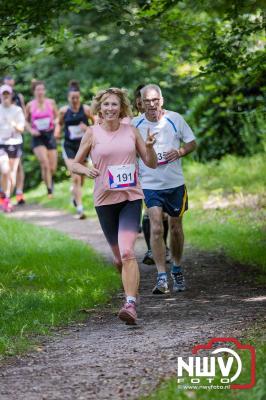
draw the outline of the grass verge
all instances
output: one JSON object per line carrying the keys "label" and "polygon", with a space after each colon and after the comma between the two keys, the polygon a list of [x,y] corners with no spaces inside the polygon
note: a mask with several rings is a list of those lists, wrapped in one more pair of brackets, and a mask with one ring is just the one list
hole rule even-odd
{"label": "grass verge", "polygon": [[183,166],[185,178],[189,193],[189,197],[196,208],[202,207],[208,198],[213,195],[221,197],[240,194],[244,196],[249,194],[256,195],[265,196],[266,181],[265,166],[265,153],[260,153],[250,157],[243,157],[228,155],[220,160],[216,160],[206,163],[201,163],[194,161],[189,158],[183,160]]}
{"label": "grass verge", "polygon": [[[27,192],[26,199],[28,203],[37,203],[42,205],[46,207],[50,207],[64,210],[71,213],[75,213],[76,212],[75,208],[72,203],[72,198],[70,189],[71,187],[71,182],[69,178],[63,181],[55,184],[55,194],[53,199],[48,199],[46,189],[44,184],[42,183],[36,188]],[[86,215],[90,217],[96,216],[93,201],[93,181],[86,178],[83,190],[83,203],[85,210]]]}
{"label": "grass verge", "polygon": [[83,308],[93,308],[105,303],[120,286],[120,280],[113,267],[109,266],[91,249],[87,245],[71,239],[65,235],[51,230],[12,220],[0,215],[1,254],[0,263],[0,356],[17,354],[29,348],[38,334],[48,334],[51,328],[86,318],[86,315],[78,311]]}
{"label": "grass verge", "polygon": [[205,250],[213,250],[222,252],[232,259],[244,264],[244,263],[255,266],[259,266],[261,271],[266,274],[265,239],[265,224],[262,211],[259,213],[251,209],[246,209],[233,210],[229,209],[207,210],[194,209],[190,210],[184,218],[184,225],[186,240],[198,248]]}

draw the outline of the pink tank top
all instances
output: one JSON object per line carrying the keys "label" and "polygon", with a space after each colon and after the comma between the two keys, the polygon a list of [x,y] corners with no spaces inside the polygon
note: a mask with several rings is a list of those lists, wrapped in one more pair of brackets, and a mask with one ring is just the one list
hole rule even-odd
{"label": "pink tank top", "polygon": [[94,202],[96,206],[120,203],[127,200],[132,201],[139,199],[143,199],[144,197],[140,184],[138,176],[138,170],[136,150],[136,141],[135,134],[131,126],[126,124],[120,124],[119,129],[113,132],[108,132],[100,125],[95,125],[91,127],[93,134],[93,143],[90,155],[94,166],[100,170],[100,175],[95,179],[94,192]]}
{"label": "pink tank top", "polygon": [[44,104],[44,109],[42,110],[38,109],[36,100],[31,101],[31,116],[32,126],[33,128],[38,130],[39,131],[50,131],[54,129],[54,116],[53,107],[51,102],[49,99],[45,99]]}

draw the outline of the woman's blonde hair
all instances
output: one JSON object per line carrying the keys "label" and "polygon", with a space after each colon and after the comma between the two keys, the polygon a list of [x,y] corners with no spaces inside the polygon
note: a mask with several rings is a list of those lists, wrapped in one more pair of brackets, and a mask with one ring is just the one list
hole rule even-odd
{"label": "woman's blonde hair", "polygon": [[127,116],[131,117],[132,115],[131,107],[130,102],[128,98],[126,90],[117,88],[107,88],[109,89],[102,90],[97,93],[93,98],[92,105],[92,112],[95,114],[100,115],[100,110],[102,102],[110,95],[115,95],[119,98],[120,102],[121,109],[120,112],[120,118],[129,117]]}

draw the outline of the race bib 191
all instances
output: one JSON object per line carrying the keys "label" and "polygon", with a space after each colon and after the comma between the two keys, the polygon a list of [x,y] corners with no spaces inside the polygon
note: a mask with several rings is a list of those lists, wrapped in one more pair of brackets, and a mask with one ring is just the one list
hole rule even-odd
{"label": "race bib 191", "polygon": [[50,124],[50,118],[48,117],[46,118],[41,118],[34,120],[34,123],[39,131],[45,131],[49,130]]}
{"label": "race bib 191", "polygon": [[121,188],[125,187],[136,186],[137,179],[136,172],[136,168],[135,164],[127,164],[125,165],[120,165],[110,166],[108,167],[109,187],[112,189]]}
{"label": "race bib 191", "polygon": [[74,126],[69,126],[68,129],[70,134],[70,138],[71,140],[80,139],[82,138],[84,133],[80,126],[81,125],[76,125]]}

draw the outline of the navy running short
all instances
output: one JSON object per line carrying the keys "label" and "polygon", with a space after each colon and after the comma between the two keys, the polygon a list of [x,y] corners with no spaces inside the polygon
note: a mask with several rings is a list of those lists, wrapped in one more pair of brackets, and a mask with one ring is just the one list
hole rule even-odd
{"label": "navy running short", "polygon": [[81,140],[75,140],[69,141],[71,140],[65,140],[63,143],[63,158],[72,159],[74,159],[79,149]]}
{"label": "navy running short", "polygon": [[56,140],[54,136],[54,132],[53,131],[50,131],[46,132],[42,132],[40,136],[32,136],[32,149],[33,149],[39,146],[43,146],[47,148],[47,150],[55,150],[57,147]]}
{"label": "navy running short", "polygon": [[145,203],[148,209],[156,206],[162,208],[165,213],[172,217],[181,217],[188,208],[188,199],[186,186],[184,185],[178,187],[169,189],[159,190],[143,189],[144,194],[145,198]]}

